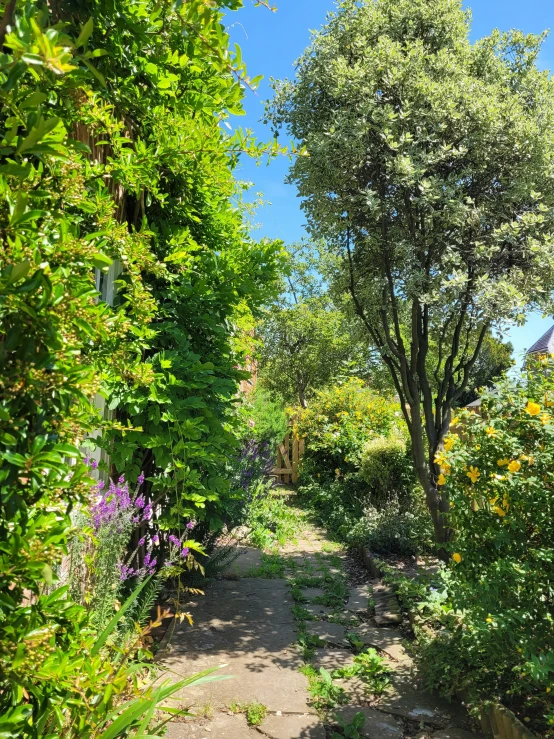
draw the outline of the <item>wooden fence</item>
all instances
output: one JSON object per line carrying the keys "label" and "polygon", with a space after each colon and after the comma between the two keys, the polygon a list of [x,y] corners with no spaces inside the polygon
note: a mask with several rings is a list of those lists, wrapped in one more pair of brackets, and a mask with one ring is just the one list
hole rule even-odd
{"label": "wooden fence", "polygon": [[284,441],[278,445],[276,466],[271,473],[277,476],[278,481],[288,484],[295,484],[298,479],[298,472],[299,462],[304,452],[304,439],[299,439],[289,432],[285,437]]}

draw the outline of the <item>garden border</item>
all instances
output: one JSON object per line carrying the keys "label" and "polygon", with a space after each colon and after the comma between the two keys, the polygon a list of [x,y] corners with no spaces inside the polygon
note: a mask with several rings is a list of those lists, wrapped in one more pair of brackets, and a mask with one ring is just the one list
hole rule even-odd
{"label": "garden border", "polygon": [[[481,729],[484,734],[495,739],[538,739],[536,734],[528,729],[517,717],[514,713],[502,704],[483,701],[480,707],[480,719]],[[372,555],[367,547],[361,546],[360,551],[361,559],[372,577],[382,579],[383,573],[379,566],[380,560]],[[417,614],[413,611],[408,611],[409,622],[413,625]],[[400,613],[401,612],[396,593],[394,596]],[[394,588],[390,586],[390,591],[394,592]]]}

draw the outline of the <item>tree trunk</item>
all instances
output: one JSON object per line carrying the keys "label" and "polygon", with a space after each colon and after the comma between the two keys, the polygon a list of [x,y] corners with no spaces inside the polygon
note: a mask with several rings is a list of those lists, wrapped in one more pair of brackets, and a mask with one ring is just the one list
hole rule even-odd
{"label": "tree trunk", "polygon": [[447,553],[443,546],[449,541],[451,533],[444,515],[449,509],[449,502],[447,496],[439,490],[436,481],[437,476],[434,463],[431,463],[427,460],[434,460],[436,450],[431,448],[430,443],[426,445],[421,416],[421,410],[419,405],[410,405],[411,417],[411,425],[410,430],[414,463],[417,476],[425,495],[426,503],[432,519],[436,542],[439,546],[439,556],[443,559],[447,559]]}

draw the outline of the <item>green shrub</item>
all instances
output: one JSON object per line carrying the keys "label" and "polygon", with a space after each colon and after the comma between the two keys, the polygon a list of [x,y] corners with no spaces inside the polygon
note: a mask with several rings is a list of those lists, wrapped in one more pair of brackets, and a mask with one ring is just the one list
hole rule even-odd
{"label": "green shrub", "polygon": [[400,410],[398,403],[377,395],[363,384],[361,380],[353,378],[343,383],[317,392],[309,407],[300,411],[295,421],[295,432],[306,440],[306,457],[315,461],[320,472],[329,472],[340,476],[359,470],[364,447],[371,438],[389,435],[399,422]]}
{"label": "green shrub", "polygon": [[380,507],[393,498],[404,500],[409,496],[413,489],[415,481],[412,459],[405,440],[396,436],[388,437],[381,436],[369,441],[364,447],[361,459],[360,475],[367,484],[369,489],[369,499],[372,505]]}
{"label": "green shrub", "polygon": [[396,499],[389,500],[389,505],[379,510],[373,507],[369,507],[365,509],[362,517],[354,523],[347,537],[348,542],[353,545],[363,545],[369,548],[372,552],[384,554],[415,555],[433,551],[434,547],[433,531],[429,514],[421,497],[414,496],[410,501],[410,506],[408,510],[403,510]]}
{"label": "green shrub", "polygon": [[464,412],[455,422],[463,429],[460,437],[452,434],[446,439],[445,451],[437,455],[443,482],[451,502],[449,521],[454,533],[450,548],[450,567],[444,576],[450,607],[457,619],[441,637],[427,645],[424,656],[430,681],[451,694],[460,689],[468,689],[486,696],[494,695],[537,720],[537,729],[544,735],[554,736],[544,717],[553,706],[551,690],[554,686],[554,539],[554,362],[545,359],[541,372],[531,372],[520,380],[505,380],[494,391],[483,394],[480,415]]}
{"label": "green shrub", "polygon": [[273,449],[282,441],[288,430],[288,419],[283,401],[258,385],[244,404],[243,412],[251,423],[251,432],[255,440],[259,443],[267,443]]}
{"label": "green shrub", "polygon": [[272,481],[258,480],[247,493],[247,500],[245,508],[245,525],[250,528],[249,539],[255,546],[263,549],[285,544],[293,538],[298,529],[297,515],[288,507],[284,498],[273,485]]}

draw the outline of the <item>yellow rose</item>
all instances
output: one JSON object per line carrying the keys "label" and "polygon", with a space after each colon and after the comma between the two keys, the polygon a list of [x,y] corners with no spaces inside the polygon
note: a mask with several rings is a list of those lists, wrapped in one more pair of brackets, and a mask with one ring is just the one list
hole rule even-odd
{"label": "yellow rose", "polygon": [[508,465],[508,470],[512,473],[518,472],[521,468],[521,463],[517,460],[512,460]]}
{"label": "yellow rose", "polygon": [[533,416],[537,415],[541,413],[541,409],[540,405],[531,401],[528,401],[525,411],[530,415]]}
{"label": "yellow rose", "polygon": [[447,483],[445,475],[441,473],[442,474],[439,474],[437,481],[437,485],[442,486],[443,486]]}
{"label": "yellow rose", "polygon": [[470,479],[472,483],[476,483],[480,476],[480,473],[477,467],[470,466],[469,470],[466,474]]}
{"label": "yellow rose", "polygon": [[509,464],[509,460],[504,458],[503,459],[499,459],[497,462],[497,465],[501,467]]}
{"label": "yellow rose", "polygon": [[457,563],[459,563],[462,561],[462,557],[460,553],[455,553],[452,555],[452,559]]}

